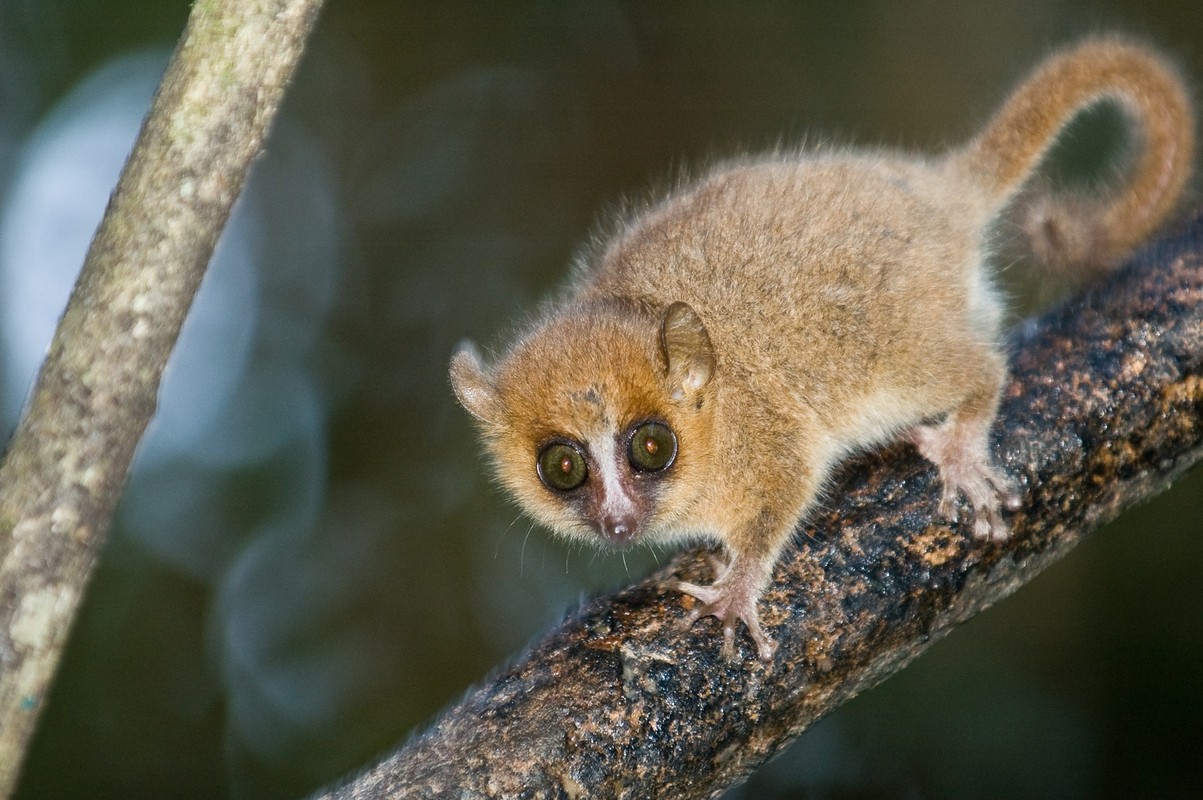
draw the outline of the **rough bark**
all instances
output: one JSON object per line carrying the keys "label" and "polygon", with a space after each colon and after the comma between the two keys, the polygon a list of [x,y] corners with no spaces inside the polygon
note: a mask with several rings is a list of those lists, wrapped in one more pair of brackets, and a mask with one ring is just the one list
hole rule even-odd
{"label": "rough bark", "polygon": [[826,713],[899,669],[950,630],[1013,591],[1122,509],[1164,489],[1203,455],[1203,222],[1202,217],[1188,230],[1148,249],[1104,286],[1016,329],[1011,337],[1012,372],[994,433],[996,457],[1023,487],[1023,508],[1009,516],[1015,535],[1001,546],[969,540],[970,521],[953,524],[934,516],[938,493],[935,470],[905,444],[866,455],[843,468],[825,509],[806,521],[761,605],[761,619],[780,645],[774,661],[764,665],[745,635],[733,664],[722,661],[717,623],[712,618],[685,631],[682,622],[693,601],[665,587],[670,577],[709,581],[704,552],[690,551],[634,587],[586,602],[527,652],[447,711],[429,729],[349,783],[321,796],[327,800],[397,797],[618,798],[711,798],[738,781]]}
{"label": "rough bark", "polygon": [[88,577],[100,549],[136,445],[154,411],[161,374],[217,240],[292,75],[321,0],[198,0],[107,210],[0,471],[0,797],[9,795]]}

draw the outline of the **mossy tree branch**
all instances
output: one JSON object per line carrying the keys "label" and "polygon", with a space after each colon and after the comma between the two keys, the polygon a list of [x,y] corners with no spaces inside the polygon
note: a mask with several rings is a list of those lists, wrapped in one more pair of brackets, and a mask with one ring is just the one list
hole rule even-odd
{"label": "mossy tree branch", "polygon": [[1148,249],[1104,286],[1016,330],[1011,340],[1012,372],[995,430],[996,454],[1023,487],[1024,507],[1010,517],[1015,536],[1002,546],[970,541],[968,523],[951,524],[934,516],[938,493],[935,470],[905,444],[868,454],[841,470],[829,507],[804,523],[796,548],[785,557],[761,606],[761,619],[780,645],[773,663],[763,664],[745,635],[734,664],[719,657],[721,637],[713,618],[685,631],[682,622],[693,601],[665,587],[672,576],[710,580],[703,551],[690,551],[636,586],[586,603],[517,660],[447,711],[425,732],[346,785],[321,796],[326,800],[396,797],[711,798],[743,777],[833,708],[898,670],[950,630],[1013,591],[1123,509],[1164,489],[1203,455],[1203,222],[1202,217],[1186,232]]}
{"label": "mossy tree branch", "polygon": [[0,798],[10,794],[88,577],[102,544],[136,445],[154,411],[161,374],[216,243],[298,62],[322,0],[197,0],[90,250],[23,417],[14,434],[0,472]]}

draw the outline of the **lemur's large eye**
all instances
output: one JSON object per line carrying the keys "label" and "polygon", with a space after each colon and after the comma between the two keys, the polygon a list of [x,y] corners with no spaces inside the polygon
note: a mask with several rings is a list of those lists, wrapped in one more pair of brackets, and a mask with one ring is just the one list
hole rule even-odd
{"label": "lemur's large eye", "polygon": [[632,466],[639,470],[647,472],[657,472],[669,467],[673,462],[677,453],[677,439],[671,428],[661,422],[647,422],[636,427],[630,440],[629,456]]}
{"label": "lemur's large eye", "polygon": [[582,485],[587,477],[588,471],[584,455],[578,447],[570,443],[561,441],[554,441],[542,447],[537,458],[537,471],[542,482],[549,488],[559,491],[570,491]]}

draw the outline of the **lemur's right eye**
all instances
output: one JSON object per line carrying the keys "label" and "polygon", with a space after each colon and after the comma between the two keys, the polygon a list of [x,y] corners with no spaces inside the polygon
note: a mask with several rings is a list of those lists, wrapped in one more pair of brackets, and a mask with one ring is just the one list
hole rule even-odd
{"label": "lemur's right eye", "polygon": [[584,483],[588,475],[588,471],[584,455],[578,447],[570,443],[561,441],[553,441],[542,448],[538,455],[536,464],[540,479],[548,488],[559,491],[569,491],[577,488]]}
{"label": "lemur's right eye", "polygon": [[672,465],[677,453],[677,441],[676,436],[668,425],[653,420],[639,426],[632,433],[628,447],[630,463],[637,469],[643,472],[658,472]]}

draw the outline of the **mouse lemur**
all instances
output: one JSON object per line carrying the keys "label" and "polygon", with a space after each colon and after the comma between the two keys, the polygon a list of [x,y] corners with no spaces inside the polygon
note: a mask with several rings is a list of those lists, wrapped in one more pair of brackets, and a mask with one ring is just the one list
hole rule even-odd
{"label": "mouse lemur", "polygon": [[955,521],[962,496],[972,511],[972,536],[1000,542],[1009,535],[1001,510],[1019,503],[1013,483],[992,462],[987,439],[1008,370],[1000,339],[1001,303],[984,268],[991,229],[1028,181],[1058,135],[1079,112],[1101,100],[1121,108],[1135,143],[1126,181],[1097,199],[1043,192],[1023,200],[1023,227],[1038,258],[1069,268],[1104,269],[1117,263],[1173,210],[1190,172],[1195,128],[1188,95],[1176,71],[1151,51],[1116,38],[1096,38],[1054,55],[1017,88],[978,136],[937,159],[834,148],[729,160],[631,216],[583,264],[570,296],[529,326],[496,362],[486,366],[469,344],[450,363],[454,394],[478,422],[501,482],[532,516],[563,536],[615,544],[707,538],[723,543],[727,560],[711,585],[676,584],[699,602],[689,622],[711,614],[721,621],[728,654],[741,619],[763,659],[771,659],[776,646],[758,622],[757,605],[780,554],[838,461],[849,453],[904,437],[938,468],[944,486],[939,511]]}

